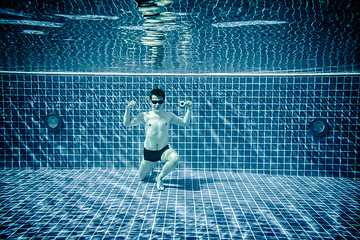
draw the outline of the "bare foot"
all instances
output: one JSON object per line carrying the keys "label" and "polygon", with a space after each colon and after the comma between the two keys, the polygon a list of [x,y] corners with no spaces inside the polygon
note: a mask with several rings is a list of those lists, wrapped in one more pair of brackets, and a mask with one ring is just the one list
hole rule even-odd
{"label": "bare foot", "polygon": [[157,188],[159,191],[163,191],[164,190],[164,186],[162,180],[157,177],[155,178],[157,179],[155,179],[157,183]]}

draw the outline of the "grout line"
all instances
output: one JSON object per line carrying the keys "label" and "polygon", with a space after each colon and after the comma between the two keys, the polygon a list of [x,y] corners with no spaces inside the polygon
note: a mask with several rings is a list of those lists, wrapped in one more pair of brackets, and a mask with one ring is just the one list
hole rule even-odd
{"label": "grout line", "polygon": [[360,72],[340,72],[332,73],[326,72],[322,73],[310,72],[294,72],[284,73],[280,72],[264,73],[138,73],[104,72],[37,72],[15,71],[0,71],[0,74],[19,74],[42,75],[85,75],[85,76],[89,75],[112,76],[309,76],[307,75],[316,76],[341,76],[346,75],[353,76],[360,75]]}

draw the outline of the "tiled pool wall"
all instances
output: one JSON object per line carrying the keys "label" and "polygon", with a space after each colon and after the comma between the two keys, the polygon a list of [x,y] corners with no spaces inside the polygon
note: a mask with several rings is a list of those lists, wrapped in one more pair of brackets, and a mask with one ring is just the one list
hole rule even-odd
{"label": "tiled pool wall", "polygon": [[[1,75],[1,145],[0,169],[28,168],[32,169],[43,168],[104,168],[108,169],[137,168],[142,158],[144,135],[144,129],[140,126],[125,128],[122,122],[125,106],[132,100],[138,101],[134,114],[150,109],[148,93],[151,89],[157,87],[163,88],[166,93],[166,110],[183,116],[186,111],[177,104],[182,100],[190,100],[194,103],[192,123],[186,128],[175,126],[171,129],[171,145],[182,155],[178,168],[221,171],[225,170],[248,173],[280,175],[319,176],[359,178],[360,174],[358,145],[359,141],[359,75],[261,75],[257,76],[165,75],[142,76],[138,75],[89,75],[31,74],[6,74]],[[308,129],[308,124],[315,118],[325,118],[330,126],[330,132],[322,137],[314,137]],[[62,117],[64,124],[60,131],[50,132],[44,124],[44,116],[55,111]]]}

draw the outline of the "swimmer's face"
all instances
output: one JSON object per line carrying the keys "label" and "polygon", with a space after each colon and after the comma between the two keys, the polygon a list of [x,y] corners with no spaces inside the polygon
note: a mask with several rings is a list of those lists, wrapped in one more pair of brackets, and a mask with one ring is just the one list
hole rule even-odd
{"label": "swimmer's face", "polygon": [[160,96],[152,95],[151,97],[151,101],[150,101],[152,108],[153,111],[157,113],[161,111],[164,105],[164,99]]}

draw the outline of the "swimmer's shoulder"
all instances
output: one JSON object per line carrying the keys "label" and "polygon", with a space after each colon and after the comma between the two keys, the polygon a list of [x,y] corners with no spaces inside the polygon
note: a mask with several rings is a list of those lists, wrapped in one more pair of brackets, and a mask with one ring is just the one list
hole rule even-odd
{"label": "swimmer's shoulder", "polygon": [[172,118],[175,114],[171,112],[169,112],[163,111],[162,114],[162,116],[168,118]]}

